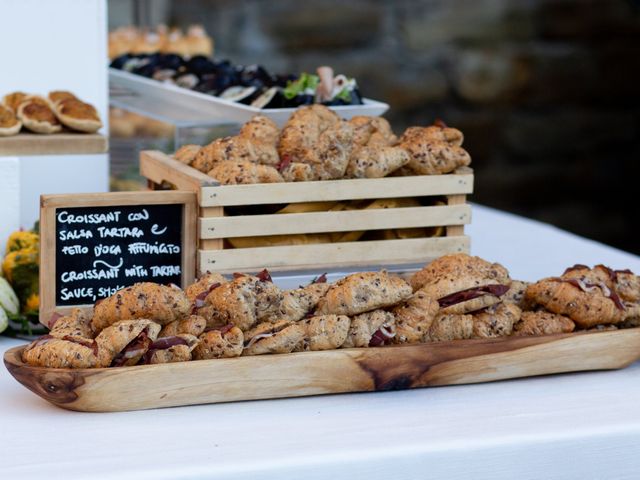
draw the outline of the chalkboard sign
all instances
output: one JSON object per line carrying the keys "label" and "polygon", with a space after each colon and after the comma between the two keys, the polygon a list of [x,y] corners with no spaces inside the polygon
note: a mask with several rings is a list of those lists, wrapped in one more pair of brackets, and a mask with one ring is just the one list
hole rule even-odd
{"label": "chalkboard sign", "polygon": [[120,289],[138,282],[151,281],[163,284],[173,283],[184,286],[192,281],[195,273],[195,195],[187,192],[132,192],[79,195],[50,195],[41,197],[41,321],[46,322],[54,311],[61,313],[71,308],[92,306],[96,301],[109,296]]}

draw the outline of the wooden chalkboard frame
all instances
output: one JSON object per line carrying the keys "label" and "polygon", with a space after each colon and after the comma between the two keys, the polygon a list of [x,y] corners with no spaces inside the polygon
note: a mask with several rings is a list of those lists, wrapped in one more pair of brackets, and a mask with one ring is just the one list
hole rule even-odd
{"label": "wooden chalkboard frame", "polygon": [[197,205],[195,193],[180,191],[146,191],[142,192],[119,192],[101,193],[40,195],[40,277],[39,281],[40,297],[39,321],[46,326],[52,314],[56,312],[64,315],[74,308],[90,310],[94,305],[56,306],[56,209],[61,208],[151,205],[183,205],[182,228],[182,288],[191,283],[195,279],[197,244]]}

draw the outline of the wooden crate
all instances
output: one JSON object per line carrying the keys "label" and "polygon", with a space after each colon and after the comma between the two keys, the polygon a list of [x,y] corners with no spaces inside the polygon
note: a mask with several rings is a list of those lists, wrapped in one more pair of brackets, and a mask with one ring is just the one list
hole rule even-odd
{"label": "wooden crate", "polygon": [[[226,273],[237,271],[256,271],[265,267],[277,271],[335,269],[369,265],[384,265],[389,266],[422,264],[443,254],[469,251],[470,239],[464,233],[464,225],[471,222],[471,209],[465,197],[473,191],[473,171],[466,167],[448,175],[391,177],[375,179],[352,179],[310,182],[240,185],[221,185],[214,179],[158,151],[143,151],[140,155],[140,172],[148,180],[151,188],[168,181],[176,189],[196,192],[200,209],[198,224],[198,272],[215,271]],[[433,227],[445,227],[446,235],[440,237],[363,241],[249,248],[225,248],[224,238],[390,229]],[[435,196],[446,198],[446,205],[399,208],[280,214],[228,216],[227,207],[311,202]]]}

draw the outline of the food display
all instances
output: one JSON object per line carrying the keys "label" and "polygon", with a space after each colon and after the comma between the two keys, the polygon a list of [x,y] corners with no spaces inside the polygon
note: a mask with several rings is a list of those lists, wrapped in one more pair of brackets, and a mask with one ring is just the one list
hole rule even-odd
{"label": "food display", "polygon": [[188,27],[185,32],[177,28],[169,28],[165,25],[160,25],[153,29],[142,29],[131,26],[121,27],[109,32],[108,45],[109,58],[112,59],[128,53],[139,54],[147,54],[156,52],[177,54],[187,57],[199,55],[208,56],[213,56],[213,40],[201,25],[194,24]]}
{"label": "food display", "polygon": [[458,129],[448,127],[441,122],[430,126],[409,128],[398,138],[393,132],[388,122],[382,117],[356,116],[347,121],[342,119],[333,111],[321,104],[297,108],[281,130],[270,118],[258,114],[242,126],[239,135],[217,139],[205,146],[185,145],[174,154],[174,158],[214,178],[223,185],[331,180],[346,178],[380,178],[392,175],[438,175],[454,172],[457,168],[470,165],[471,157],[462,147],[463,135]]}
{"label": "food display", "polygon": [[120,70],[223,99],[262,109],[290,108],[317,103],[330,106],[363,105],[363,98],[356,80],[341,74],[335,74],[330,66],[320,66],[315,74],[304,72],[300,74],[274,74],[261,65],[238,66],[227,60],[217,60],[204,55],[186,56],[175,53],[164,53],[157,50],[147,53],[128,52],[114,58],[110,64],[110,68]]}
{"label": "food display", "polygon": [[9,136],[16,135],[23,129],[34,133],[45,134],[53,134],[61,132],[66,129],[72,132],[96,133],[103,125],[95,107],[77,98],[73,93],[66,91],[52,91],[45,97],[18,92],[9,93],[4,96],[0,108],[0,136]]}
{"label": "food display", "polygon": [[50,322],[50,333],[30,344],[22,353],[22,361],[33,366],[56,368],[101,368],[347,348],[366,348],[461,340],[535,336],[582,331],[597,331],[640,326],[640,278],[627,270],[613,270],[600,264],[592,268],[581,265],[569,268],[561,275],[530,283],[513,280],[502,265],[464,254],[453,254],[438,258],[407,279],[383,271],[354,273],[330,284],[322,275],[309,284],[292,290],[282,290],[274,284],[266,269],[256,275],[235,274],[232,279],[209,273],[183,291],[178,286],[143,283],[123,289],[95,305],[91,315],[76,309],[67,316],[54,315]]}

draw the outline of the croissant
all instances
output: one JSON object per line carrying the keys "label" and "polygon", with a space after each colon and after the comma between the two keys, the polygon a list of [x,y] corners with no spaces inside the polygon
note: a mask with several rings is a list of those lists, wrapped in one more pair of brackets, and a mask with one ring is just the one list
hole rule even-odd
{"label": "croissant", "polygon": [[259,164],[244,160],[235,161],[229,160],[225,160],[214,164],[213,168],[206,173],[224,185],[239,184],[272,183],[277,183],[285,181],[278,171],[271,166]]}

